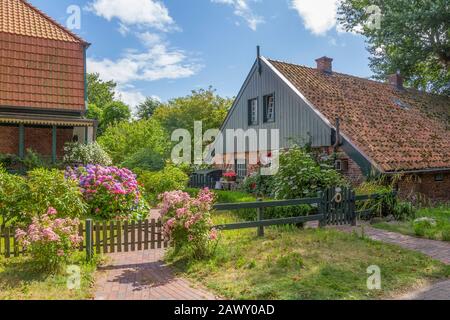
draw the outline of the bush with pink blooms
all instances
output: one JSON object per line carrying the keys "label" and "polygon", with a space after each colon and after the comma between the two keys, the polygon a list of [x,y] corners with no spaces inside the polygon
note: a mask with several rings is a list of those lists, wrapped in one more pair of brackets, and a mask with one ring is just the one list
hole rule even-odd
{"label": "bush with pink blooms", "polygon": [[88,165],[75,168],[66,168],[66,177],[78,181],[82,193],[90,209],[91,215],[96,218],[105,219],[118,219],[135,220],[144,219],[148,216],[149,209],[145,201],[142,196],[135,174],[131,171],[125,168],[109,167],[98,165]]}
{"label": "bush with pink blooms", "polygon": [[58,212],[53,208],[49,208],[46,214],[39,217],[34,217],[31,223],[26,230],[17,229],[15,235],[19,244],[24,247],[33,258],[33,262],[39,270],[52,271],[57,271],[63,266],[68,263],[72,255],[79,247],[83,240],[78,234],[78,229],[80,222],[78,219],[63,218],[56,218]]}
{"label": "bush with pink blooms", "polygon": [[160,196],[161,201],[160,206],[164,227],[164,233],[165,237],[170,239],[171,245],[173,246],[175,254],[179,253],[183,249],[189,249],[183,253],[189,252],[195,259],[200,259],[208,256],[211,252],[212,245],[218,237],[218,231],[212,228],[211,211],[215,198],[214,194],[207,189],[200,191],[197,197],[193,198],[187,193],[180,191],[166,192]]}

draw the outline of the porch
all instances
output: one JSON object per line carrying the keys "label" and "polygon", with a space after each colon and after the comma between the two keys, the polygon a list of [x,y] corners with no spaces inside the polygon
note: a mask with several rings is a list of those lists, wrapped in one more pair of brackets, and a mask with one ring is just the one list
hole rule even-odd
{"label": "porch", "polygon": [[54,163],[63,157],[64,147],[64,143],[75,141],[88,143],[96,140],[96,135],[97,121],[88,119],[83,119],[78,117],[64,116],[40,115],[35,115],[7,113],[0,113],[0,153],[7,154],[17,155],[20,159],[24,159],[26,150],[31,149]]}

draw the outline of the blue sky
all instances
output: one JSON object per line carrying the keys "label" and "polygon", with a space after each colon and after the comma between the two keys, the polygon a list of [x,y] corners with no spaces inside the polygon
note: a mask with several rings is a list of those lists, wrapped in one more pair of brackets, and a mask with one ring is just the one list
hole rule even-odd
{"label": "blue sky", "polygon": [[81,18],[80,29],[72,30],[92,44],[88,51],[88,71],[99,72],[102,78],[115,80],[119,84],[118,93],[123,100],[133,106],[149,95],[164,100],[188,94],[191,90],[213,86],[220,95],[231,97],[236,95],[255,59],[256,45],[260,45],[264,56],[281,60],[315,67],[315,59],[324,55],[334,58],[334,70],[363,77],[371,76],[363,37],[341,31],[335,26],[337,0],[52,0],[31,0],[30,2],[61,23],[67,26],[67,19],[72,15],[66,11],[72,4],[81,8]]}

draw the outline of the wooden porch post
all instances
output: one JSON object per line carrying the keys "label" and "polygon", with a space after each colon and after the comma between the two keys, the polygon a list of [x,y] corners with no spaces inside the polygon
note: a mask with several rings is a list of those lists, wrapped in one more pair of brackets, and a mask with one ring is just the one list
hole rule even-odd
{"label": "wooden porch post", "polygon": [[52,126],[52,163],[55,164],[57,160],[57,126],[53,125],[55,126]]}
{"label": "wooden porch post", "polygon": [[24,159],[25,153],[25,135],[24,124],[19,124],[19,157],[20,159]]}

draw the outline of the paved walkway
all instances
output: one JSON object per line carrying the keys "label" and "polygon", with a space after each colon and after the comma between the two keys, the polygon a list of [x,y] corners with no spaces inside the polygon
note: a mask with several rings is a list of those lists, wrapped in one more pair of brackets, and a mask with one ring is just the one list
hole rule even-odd
{"label": "paved walkway", "polygon": [[185,279],[175,277],[170,267],[166,266],[162,260],[164,253],[164,249],[122,253],[109,254],[111,261],[107,266],[99,268],[97,278],[95,300],[216,300],[215,296],[204,289],[199,287],[195,287]]}
{"label": "paved walkway", "polygon": [[[420,252],[444,263],[450,266],[450,242],[439,241],[419,238],[374,228],[368,225],[364,225],[364,234],[371,239],[398,245],[404,248]],[[398,298],[402,300],[450,300],[450,280],[439,282]],[[355,231],[361,234],[362,227],[360,226],[355,227],[349,226],[335,226],[336,229],[347,232],[353,232]]]}

